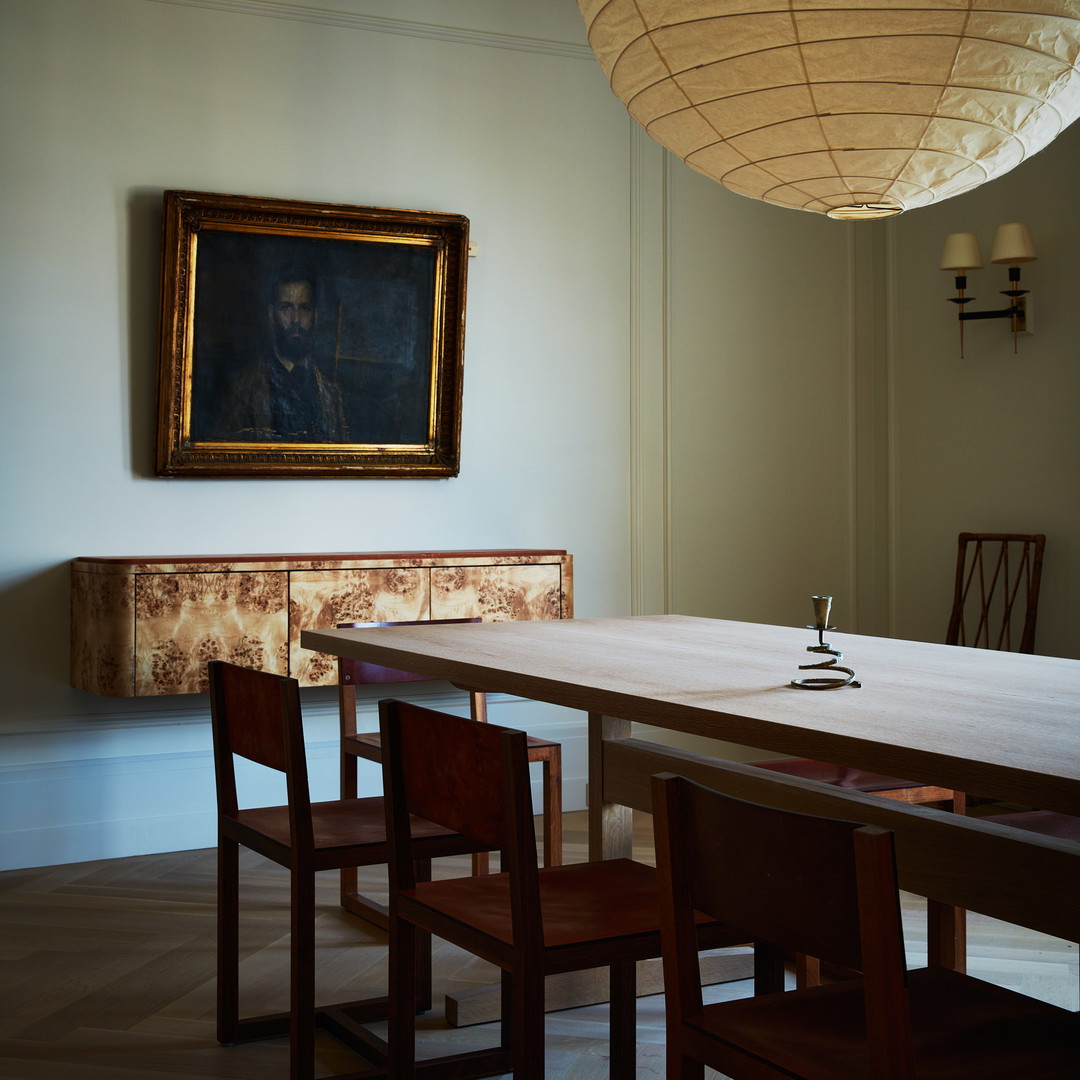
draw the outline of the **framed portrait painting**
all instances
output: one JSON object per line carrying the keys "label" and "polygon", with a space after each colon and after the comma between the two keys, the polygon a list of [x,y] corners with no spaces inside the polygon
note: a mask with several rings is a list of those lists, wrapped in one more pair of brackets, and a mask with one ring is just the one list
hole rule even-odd
{"label": "framed portrait painting", "polygon": [[156,465],[158,475],[208,477],[450,477],[458,474],[469,220],[459,215],[168,190],[164,200]]}

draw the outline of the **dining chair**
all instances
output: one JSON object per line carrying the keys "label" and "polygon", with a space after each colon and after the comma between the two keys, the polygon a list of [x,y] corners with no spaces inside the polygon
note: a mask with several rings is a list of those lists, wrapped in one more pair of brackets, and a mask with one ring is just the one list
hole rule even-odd
{"label": "dining chair", "polygon": [[[431,681],[429,677],[371,662],[338,657],[338,688],[340,739],[340,791],[342,798],[355,798],[358,794],[357,762],[360,758],[377,764],[382,760],[380,732],[357,733],[357,686]],[[562,776],[561,745],[556,741],[529,735],[527,739],[528,760],[542,765],[543,807],[542,821],[544,866],[556,866],[562,863]],[[344,908],[382,929],[387,929],[388,915],[386,906],[358,892],[356,868],[345,868],[341,874],[341,903]],[[480,617],[396,622],[349,622],[336,624],[338,629],[481,623]],[[470,715],[475,721],[486,722],[488,718],[487,693],[468,689]],[[489,854],[485,851],[473,855],[473,874],[486,874],[489,869]]]}
{"label": "dining chair", "polygon": [[[743,801],[669,773],[652,777],[655,843],[660,887],[667,1040],[667,1076],[676,1080],[701,1080],[705,1065],[735,1080],[903,1080],[974,1077],[984,1080],[1014,1080],[1019,1077],[1062,1080],[1080,1075],[1080,1015],[943,967],[906,970],[892,831],[875,826],[811,816]],[[859,978],[745,999],[703,1003],[694,927],[702,913],[743,929],[753,939],[773,947],[812,954],[863,973]]]}
{"label": "dining chair", "polygon": [[[635,1075],[636,961],[659,956],[656,874],[653,867],[627,859],[574,863],[557,867],[538,867],[527,765],[526,736],[520,731],[439,713],[399,701],[380,702],[391,877],[389,1071],[398,1080],[411,1079],[416,1064],[414,1018],[407,1003],[415,997],[415,953],[418,932],[437,935],[500,968],[502,975],[501,1047],[516,1080],[543,1080],[546,975],[605,967],[610,969],[610,1075],[621,1080]],[[423,882],[412,872],[415,856],[407,823],[411,814],[427,818],[501,852],[502,873]],[[701,949],[744,944],[750,939],[722,924],[703,919],[696,932]],[[759,973],[759,986],[774,987],[783,976],[778,962]]]}
{"label": "dining chair", "polygon": [[[1033,654],[1045,542],[1044,534],[991,534],[961,533],[952,609],[946,643],[1010,650],[1016,638],[1019,652]],[[1062,839],[1080,840],[1080,818],[1059,812],[1034,809],[986,816],[982,819]],[[1018,638],[1013,632],[1013,615],[1022,616]]]}
{"label": "dining chair", "polygon": [[[958,553],[952,606],[945,642],[951,645],[965,645],[1005,651],[1014,651],[1031,654],[1034,650],[1045,539],[1043,534],[985,533],[961,532],[958,538]],[[1014,634],[1014,625],[1019,622],[1019,635]]]}
{"label": "dining chair", "polygon": [[[1015,611],[1024,613],[1016,651],[1033,653],[1045,536],[1041,534],[980,534],[960,533],[952,605],[944,643],[1011,651],[1014,642],[1013,619]],[[753,763],[768,770],[914,803],[945,802],[956,812],[966,812],[966,793],[805,758]]]}
{"label": "dining chair", "polygon": [[[1045,535],[1037,534],[985,534],[959,533],[952,605],[944,643],[1011,651],[1015,639],[1020,652],[1033,653]],[[967,813],[967,793],[836,764],[807,759],[784,759],[752,763],[771,771],[916,804],[942,803],[955,813]],[[937,943],[950,939],[956,944],[950,961],[961,971],[964,965],[964,929],[962,913],[932,906],[930,929]],[[813,960],[800,958],[800,981],[819,978]],[[1013,633],[1014,615],[1024,614],[1019,635]]]}
{"label": "dining chair", "polygon": [[[225,1045],[286,1035],[290,1037],[290,1080],[311,1080],[314,1074],[315,1027],[324,1027],[355,1050],[381,1064],[386,1051],[358,1025],[387,1017],[388,1005],[386,996],[315,1007],[315,873],[388,862],[383,798],[345,799],[314,803],[310,800],[298,681],[216,660],[208,663],[218,814],[217,1039]],[[288,869],[291,878],[289,1012],[240,1018],[240,905],[239,848],[243,846]],[[243,758],[283,774],[287,793],[286,805],[240,808],[234,758]],[[429,877],[432,857],[475,852],[477,843],[445,827],[413,819],[411,853],[418,861],[415,872],[420,880]],[[410,1006],[421,1010],[430,1007],[430,941],[422,939],[416,953],[418,967]]]}

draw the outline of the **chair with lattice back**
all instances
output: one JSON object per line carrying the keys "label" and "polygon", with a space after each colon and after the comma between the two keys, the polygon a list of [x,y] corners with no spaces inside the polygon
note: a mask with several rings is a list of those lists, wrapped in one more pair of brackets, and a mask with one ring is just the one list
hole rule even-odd
{"label": "chair with lattice back", "polygon": [[[1011,651],[1015,639],[1019,652],[1033,652],[1045,537],[1041,535],[960,533],[954,593],[945,643]],[[765,769],[913,803],[947,802],[955,812],[966,812],[965,793],[843,766],[804,759],[755,762]],[[1023,617],[1019,635],[1013,629],[1014,618],[1022,611]]]}
{"label": "chair with lattice back", "polygon": [[[1018,652],[1033,654],[1045,540],[1042,534],[989,534],[961,533],[952,611],[946,643],[1010,650],[1016,640]],[[1037,833],[1075,841],[1080,839],[1080,817],[1039,809],[1026,810],[982,817],[988,820]],[[1022,613],[1019,634],[1012,628]]]}
{"label": "chair with lattice back", "polygon": [[[1044,534],[964,533],[959,533],[959,546],[952,608],[945,643],[1033,654],[1045,539]],[[1018,621],[1020,625],[1018,635],[1014,628]]]}
{"label": "chair with lattice back", "polygon": [[[953,600],[945,643],[1011,651],[1015,642],[1020,652],[1033,652],[1045,536],[1038,534],[960,534]],[[967,793],[883,775],[851,767],[807,759],[790,759],[754,763],[767,770],[916,804],[943,803],[958,814],[967,812]],[[932,907],[930,931],[935,941],[955,941],[957,950],[950,960],[959,969],[963,968],[964,929],[962,913],[942,907]],[[815,981],[818,977],[812,960],[806,959],[810,969],[800,969],[800,981]],[[1033,825],[1047,829],[1047,820],[1037,820]],[[1023,615],[1019,633],[1015,632],[1014,623]]]}
{"label": "chair with lattice back", "polygon": [[[955,581],[945,643],[991,649],[1034,652],[1045,536],[1010,532],[960,532]],[[944,802],[957,813],[967,812],[968,794],[944,788],[806,758],[786,758],[782,760],[753,762],[760,768],[908,802]],[[935,941],[955,940],[957,952],[951,959],[959,971],[963,969],[963,917],[956,909],[932,905],[930,931]],[[1078,823],[1040,810],[1034,818],[1019,816],[1010,824],[1056,835],[1076,835]],[[811,968],[800,976],[812,982],[817,979],[812,960],[807,960]]]}

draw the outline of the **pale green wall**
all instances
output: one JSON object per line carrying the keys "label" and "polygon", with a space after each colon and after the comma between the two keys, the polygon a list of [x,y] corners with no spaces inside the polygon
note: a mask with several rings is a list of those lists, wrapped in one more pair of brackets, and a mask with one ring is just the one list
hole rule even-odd
{"label": "pale green wall", "polygon": [[849,226],[806,213],[790,212],[735,196],[687,168],[671,169],[672,293],[678,300],[671,312],[670,446],[672,602],[681,613],[759,622],[802,624],[811,617],[810,594],[834,594],[836,617],[852,628],[854,595],[851,479],[853,367],[847,320]]}
{"label": "pale green wall", "polygon": [[[956,534],[961,531],[1045,532],[1047,541],[1036,650],[1051,655],[1080,658],[1080,399],[1080,307],[1078,303],[1080,231],[1076,194],[1080,167],[1080,129],[1074,126],[1043,152],[1004,177],[973,192],[900,219],[892,230],[893,324],[891,343],[894,515],[894,634],[938,641],[946,628]],[[1028,223],[1039,258],[1022,269],[1022,285],[1031,289],[1035,334],[1021,337],[1016,356],[1005,319],[968,323],[965,328],[965,358],[960,360],[957,324],[948,296],[954,295],[952,274],[936,270],[947,232],[976,232],[988,261],[996,225],[1014,220]],[[1007,270],[987,265],[970,275],[968,292],[978,298],[971,308],[990,310],[1006,306]]]}
{"label": "pale green wall", "polygon": [[[628,313],[629,121],[588,51],[576,7],[515,2],[461,4],[312,2],[303,18],[296,3],[159,3],[152,0],[1,0],[0,12],[3,328],[0,364],[0,484],[3,492],[0,789],[6,866],[212,844],[209,740],[205,699],[105,700],[68,687],[68,560],[78,555],[560,547],[577,558],[577,611],[584,616],[629,612]],[[470,262],[461,475],[448,481],[163,480],[151,475],[161,194],[167,188],[457,212],[469,216],[479,255]],[[582,806],[585,767],[581,726],[574,714],[506,702],[499,718],[550,732],[567,746],[567,804]],[[317,787],[328,797],[334,787],[332,697],[304,695]]]}
{"label": "pale green wall", "polygon": [[[839,625],[866,633],[941,641],[946,630],[959,531],[1045,532],[1048,536],[1036,650],[1051,655],[1080,658],[1080,452],[1077,271],[1072,256],[1080,247],[1075,181],[1080,172],[1080,128],[1074,128],[1014,172],[965,196],[882,223],[843,225],[742,200],[672,163],[667,196],[671,226],[669,334],[669,608],[679,612],[798,625],[809,618],[808,593],[825,590],[835,595],[834,616]],[[965,359],[960,360],[952,274],[937,269],[946,233],[974,230],[988,260],[995,227],[1010,220],[1029,223],[1040,258],[1023,268],[1023,284],[1032,290],[1035,334],[1021,337],[1016,356],[1006,320],[967,323]],[[988,265],[969,279],[979,309],[1002,308],[1008,271]]]}
{"label": "pale green wall", "polygon": [[[665,389],[666,609],[677,613],[793,626],[791,668],[776,672],[779,685],[791,678],[805,657],[799,627],[811,619],[810,595],[828,592],[836,597],[835,617],[849,630],[856,629],[857,576],[855,559],[857,349],[852,324],[852,266],[856,256],[854,227],[808,214],[785,211],[733,195],[668,156],[662,184],[667,257],[662,366]],[[645,728],[648,738],[743,760],[778,755]]]}
{"label": "pale green wall", "polygon": [[[749,202],[708,182],[668,157],[663,185],[666,266],[662,372],[666,389],[664,481],[652,481],[666,499],[664,581],[650,595],[672,612],[799,626],[810,619],[809,593],[833,593],[835,622],[860,633],[941,641],[946,629],[959,531],[1044,531],[1048,537],[1037,649],[1046,654],[1080,658],[1080,632],[1073,614],[1080,605],[1080,365],[1077,361],[1077,306],[1071,295],[1080,277],[1068,255],[1080,249],[1074,187],[1080,171],[1080,130],[1070,130],[1047,150],[1009,175],[969,195],[883,223],[842,224]],[[1028,221],[1041,257],[1023,270],[1034,295],[1035,335],[1022,339],[1017,357],[1004,321],[967,324],[967,359],[960,361],[951,276],[937,269],[943,237],[950,231],[979,231],[987,259],[997,223]],[[1002,306],[1007,272],[997,267],[972,277],[981,308]],[[761,752],[698,740],[691,747],[751,760]],[[652,730],[649,737],[689,745],[682,737]]]}

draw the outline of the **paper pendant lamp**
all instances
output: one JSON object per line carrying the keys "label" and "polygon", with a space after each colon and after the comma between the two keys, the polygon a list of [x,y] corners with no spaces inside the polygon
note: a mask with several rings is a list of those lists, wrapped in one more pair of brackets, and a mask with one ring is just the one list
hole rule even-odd
{"label": "paper pendant lamp", "polygon": [[853,0],[579,0],[590,44],[617,95],[650,136],[698,170],[737,193],[787,207],[847,218],[883,217],[952,197],[1005,173],[1053,140],[1080,112],[1080,3],[1049,0],[892,0],[864,3]]}

